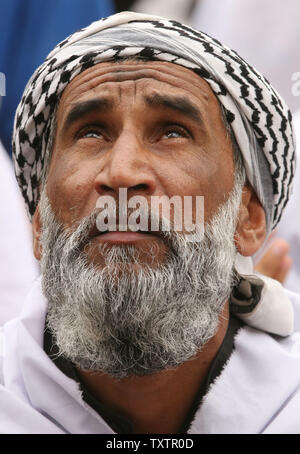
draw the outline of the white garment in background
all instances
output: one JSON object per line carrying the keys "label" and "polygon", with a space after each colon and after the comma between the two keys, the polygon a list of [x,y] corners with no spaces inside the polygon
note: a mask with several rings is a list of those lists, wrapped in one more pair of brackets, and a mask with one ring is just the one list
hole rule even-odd
{"label": "white garment in background", "polygon": [[192,26],[207,33],[238,52],[246,61],[262,72],[283,97],[293,112],[300,107],[300,96],[294,96],[292,88],[296,81],[292,81],[292,75],[300,72],[300,28],[299,24],[300,16],[300,0],[199,0],[190,21]]}
{"label": "white garment in background", "polygon": [[31,287],[33,282],[39,274],[38,264],[33,255],[32,248],[31,226],[25,211],[24,203],[17,185],[11,161],[0,141],[0,248],[0,325],[18,314],[26,296]]}
{"label": "white garment in background", "polygon": [[294,291],[300,294],[300,109],[293,115],[296,139],[297,163],[293,192],[282,218],[282,219],[278,225],[277,232],[277,236],[286,240],[290,245],[290,254],[293,261],[293,265],[284,283],[285,287]]}
{"label": "white garment in background", "polygon": [[[221,374],[210,388],[201,407],[198,411],[188,433],[222,434],[241,433],[300,433],[300,335],[299,331],[285,338],[270,335],[250,327],[243,327],[235,338],[235,349]],[[0,433],[7,434],[23,433],[28,434],[47,433],[98,434],[113,434],[113,431],[96,412],[83,401],[78,383],[64,375],[55,365],[43,350],[43,338],[46,309],[46,301],[41,292],[40,279],[35,284],[25,303],[20,317],[7,323],[0,331],[0,391]],[[300,295],[287,293],[295,308],[295,329],[300,330]]]}
{"label": "white garment in background", "polygon": [[183,23],[187,23],[189,18],[189,14],[191,9],[192,4],[192,0],[136,0],[130,8],[130,10],[139,13],[155,15],[178,21]]}

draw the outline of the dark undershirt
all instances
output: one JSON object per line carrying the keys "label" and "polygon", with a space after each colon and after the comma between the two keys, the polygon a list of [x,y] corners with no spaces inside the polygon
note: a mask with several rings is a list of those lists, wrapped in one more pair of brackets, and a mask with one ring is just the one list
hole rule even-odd
{"label": "dark undershirt", "polygon": [[[73,363],[62,356],[58,356],[58,350],[51,333],[47,328],[44,337],[44,350],[50,358],[61,371],[70,378],[79,383],[82,394],[83,400],[98,413],[115,432],[121,434],[132,434],[132,424],[127,418],[112,410],[107,406],[102,403],[89,392],[84,383],[79,376]],[[192,423],[196,413],[202,402],[203,397],[205,396],[210,386],[221,373],[227,361],[231,355],[234,349],[234,338],[238,331],[244,324],[242,321],[231,314],[225,336],[221,345],[212,363],[204,381],[200,386],[196,396],[188,414],[178,433],[187,433]]]}

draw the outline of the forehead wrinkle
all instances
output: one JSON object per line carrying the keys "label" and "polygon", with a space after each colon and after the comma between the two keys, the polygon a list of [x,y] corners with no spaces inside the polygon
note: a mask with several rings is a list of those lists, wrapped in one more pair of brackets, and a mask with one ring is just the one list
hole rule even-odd
{"label": "forehead wrinkle", "polygon": [[[138,72],[151,70],[160,73],[172,74],[180,72],[180,77],[183,78],[183,72],[189,79],[192,75],[196,76],[194,72],[182,66],[173,63],[167,62],[162,62],[152,61],[147,62],[138,60],[131,62],[131,63],[127,61],[123,62],[122,61],[109,64],[105,62],[98,63],[92,67],[84,71],[76,76],[71,83],[72,84],[76,79],[81,78],[83,83],[90,78],[90,74],[94,73],[95,70],[101,74],[108,73],[117,73],[121,74],[127,72]],[[146,66],[143,68],[139,68],[143,65]],[[138,68],[133,68],[136,66]],[[197,75],[196,77],[200,79]]]}
{"label": "forehead wrinkle", "polygon": [[[152,62],[152,66],[148,64],[146,68],[133,68],[133,64],[119,64],[115,63],[108,66],[103,63],[98,64],[75,77],[66,88],[64,92],[66,94],[70,91],[76,90],[80,88],[80,92],[89,89],[95,88],[102,83],[108,82],[121,81],[130,79],[135,80],[146,78],[157,80],[178,87],[183,85],[187,90],[190,83],[192,93],[196,87],[201,90],[201,95],[204,99],[208,99],[210,95],[214,95],[208,84],[199,76],[194,73],[190,70],[176,64],[164,62],[160,64],[160,62]],[[154,63],[159,63],[159,69],[156,64],[153,69]],[[95,71],[97,75],[95,78]]]}
{"label": "forehead wrinkle", "polygon": [[90,91],[97,92],[99,88],[105,91],[110,91],[114,87],[111,85],[116,84],[120,99],[122,95],[121,92],[124,89],[121,87],[128,83],[132,82],[134,87],[134,94],[136,95],[137,86],[144,83],[147,89],[152,89],[156,91],[157,87],[152,83],[164,84],[166,88],[178,93],[182,96],[187,96],[187,94],[197,100],[208,104],[214,97],[217,103],[218,102],[213,94],[211,96],[201,89],[197,92],[195,92],[195,86],[191,84],[188,87],[182,80],[178,80],[177,78],[170,75],[167,80],[159,75],[155,78],[145,74],[134,75],[131,73],[121,78],[117,77],[116,79],[113,78],[100,76],[90,80],[83,85],[81,85],[79,90],[76,92],[72,88],[70,95],[76,99]]}
{"label": "forehead wrinkle", "polygon": [[[210,86],[202,78],[191,71],[179,65],[164,62],[153,68],[152,66],[133,68],[133,64],[113,64],[108,67],[102,63],[90,68],[77,76],[68,84],[62,95],[59,107],[65,109],[64,104],[68,105],[73,102],[77,102],[82,98],[90,98],[91,94],[87,92],[93,91],[93,96],[100,96],[99,88],[112,95],[112,86],[109,84],[121,84],[124,82],[134,81],[134,94],[136,99],[137,91],[137,86],[144,82],[146,89],[150,88],[157,93],[155,85],[151,87],[151,83],[155,82],[164,84],[182,96],[187,96],[187,94],[198,103],[199,102],[203,103],[203,109],[208,108],[210,104],[218,101]],[[121,86],[116,85],[119,95],[119,100],[122,95]],[[161,62],[151,62],[155,64]],[[122,71],[119,70],[122,65]],[[204,119],[206,115],[202,115]]]}
{"label": "forehead wrinkle", "polygon": [[137,81],[133,80],[125,80],[121,82],[116,82],[116,86],[110,86],[115,82],[107,82],[103,84],[102,89],[109,94],[108,98],[110,98],[114,100],[114,104],[116,107],[119,103],[121,104],[124,95],[130,93],[133,106],[136,100],[137,92]]}

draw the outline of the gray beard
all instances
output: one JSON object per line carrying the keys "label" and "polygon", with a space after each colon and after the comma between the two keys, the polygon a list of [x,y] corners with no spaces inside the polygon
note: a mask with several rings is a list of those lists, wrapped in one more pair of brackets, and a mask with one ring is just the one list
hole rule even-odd
{"label": "gray beard", "polygon": [[173,231],[166,238],[169,252],[164,263],[156,267],[139,263],[139,250],[133,246],[99,246],[106,264],[101,268],[89,263],[83,250],[89,241],[89,233],[95,222],[95,213],[84,219],[74,232],[67,231],[56,219],[44,190],[41,197],[40,206],[41,221],[43,227],[41,239],[42,253],[41,263],[43,292],[49,302],[46,322],[56,341],[60,354],[72,361],[78,368],[106,373],[116,378],[123,378],[135,375],[148,375],[177,366],[194,357],[217,332],[220,314],[231,292],[234,281],[234,263],[236,252],[234,241],[237,215],[241,198],[242,185],[236,184],[227,201],[222,205],[206,229],[202,241],[189,243],[184,235]]}

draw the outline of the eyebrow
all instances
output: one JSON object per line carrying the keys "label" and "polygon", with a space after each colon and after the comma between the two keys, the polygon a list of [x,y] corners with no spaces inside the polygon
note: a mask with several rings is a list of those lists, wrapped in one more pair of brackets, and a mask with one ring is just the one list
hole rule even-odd
{"label": "eyebrow", "polygon": [[96,112],[103,112],[113,107],[113,101],[107,98],[96,98],[98,99],[93,99],[75,104],[68,114],[63,126],[63,130],[64,130],[71,126],[75,122],[79,119],[91,113]]}
{"label": "eyebrow", "polygon": [[200,111],[192,102],[187,99],[183,97],[165,95],[155,94],[151,95],[145,97],[145,101],[150,107],[159,109],[163,108],[164,109],[169,109],[180,113],[203,125],[204,124],[202,116]]}
{"label": "eyebrow", "polygon": [[[146,96],[145,100],[149,107],[156,109],[169,109],[180,113],[203,125],[202,115],[197,107],[187,99],[183,97],[166,95],[155,94]],[[96,112],[102,113],[114,107],[113,100],[103,97],[77,103],[69,112],[65,121],[62,130],[64,131],[79,119],[91,113]]]}

